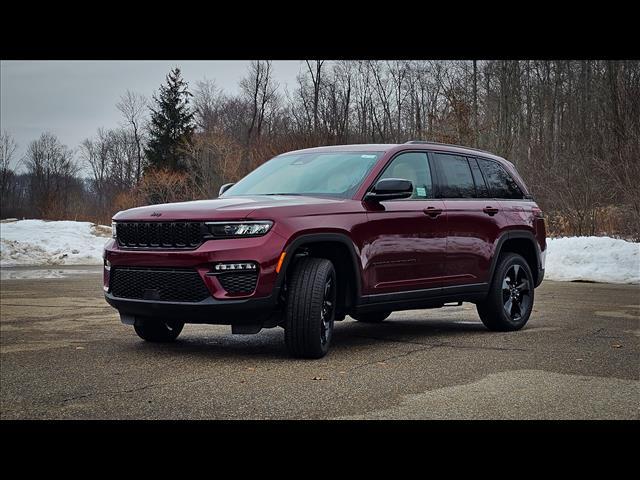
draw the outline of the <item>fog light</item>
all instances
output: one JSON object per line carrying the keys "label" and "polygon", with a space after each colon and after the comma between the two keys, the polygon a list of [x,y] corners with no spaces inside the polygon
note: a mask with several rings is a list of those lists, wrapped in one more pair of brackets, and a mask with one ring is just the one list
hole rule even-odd
{"label": "fog light", "polygon": [[239,262],[237,263],[219,263],[214,266],[215,272],[220,273],[230,271],[257,271],[257,264],[252,262]]}

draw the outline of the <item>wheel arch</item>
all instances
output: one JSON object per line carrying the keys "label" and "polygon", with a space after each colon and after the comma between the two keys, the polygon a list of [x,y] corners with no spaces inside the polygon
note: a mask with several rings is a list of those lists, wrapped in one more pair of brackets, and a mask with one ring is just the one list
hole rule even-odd
{"label": "wheel arch", "polygon": [[359,258],[354,243],[347,234],[339,233],[312,233],[299,235],[285,249],[286,254],[276,282],[276,287],[282,290],[287,274],[293,266],[298,254],[304,253],[312,256],[331,260],[335,268],[338,285],[338,293],[341,297],[340,314],[346,314],[350,307],[356,304],[361,295],[362,290],[361,283],[361,269],[359,263]]}
{"label": "wheel arch", "polygon": [[494,254],[491,263],[489,280],[493,279],[494,274],[498,259],[501,253],[506,252],[516,253],[522,255],[528,263],[534,277],[534,281],[536,288],[542,282],[543,274],[541,270],[541,261],[540,250],[536,238],[532,232],[525,230],[510,230],[502,234],[497,241],[494,250]]}

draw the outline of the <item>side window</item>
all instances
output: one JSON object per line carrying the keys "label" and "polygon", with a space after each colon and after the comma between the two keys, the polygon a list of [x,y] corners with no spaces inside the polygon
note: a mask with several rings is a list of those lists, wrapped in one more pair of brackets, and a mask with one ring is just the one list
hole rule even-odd
{"label": "side window", "polygon": [[395,157],[385,170],[379,179],[394,178],[406,179],[411,181],[413,185],[413,193],[410,199],[424,199],[433,197],[433,191],[431,175],[426,153],[422,152],[409,152],[402,153]]}
{"label": "side window", "polygon": [[522,192],[514,180],[502,166],[496,162],[484,159],[478,159],[479,165],[490,189],[492,197],[496,198],[513,199],[522,199],[523,195]]}
{"label": "side window", "polygon": [[474,198],[476,195],[475,186],[471,171],[466,157],[456,155],[446,154],[434,153],[433,158],[440,177],[440,193],[442,198]]}
{"label": "side window", "polygon": [[479,198],[486,198],[490,196],[486,184],[479,167],[475,158],[468,158],[475,184],[477,196]]}

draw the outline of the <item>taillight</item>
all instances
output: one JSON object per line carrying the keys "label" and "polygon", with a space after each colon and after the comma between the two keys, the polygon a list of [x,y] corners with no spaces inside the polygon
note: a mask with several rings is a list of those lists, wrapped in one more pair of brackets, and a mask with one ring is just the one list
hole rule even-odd
{"label": "taillight", "polygon": [[536,218],[544,219],[544,215],[541,209],[537,207],[533,207],[532,210],[533,216]]}

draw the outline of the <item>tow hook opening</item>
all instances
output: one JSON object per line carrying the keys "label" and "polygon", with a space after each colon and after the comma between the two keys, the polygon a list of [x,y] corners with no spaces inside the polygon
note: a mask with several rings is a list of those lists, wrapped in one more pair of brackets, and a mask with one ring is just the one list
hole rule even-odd
{"label": "tow hook opening", "polygon": [[262,324],[250,324],[246,325],[244,324],[242,325],[232,325],[232,334],[256,334],[260,332],[262,328]]}

